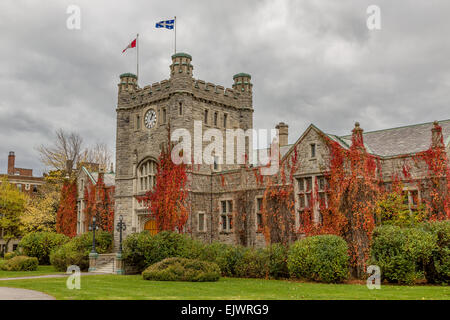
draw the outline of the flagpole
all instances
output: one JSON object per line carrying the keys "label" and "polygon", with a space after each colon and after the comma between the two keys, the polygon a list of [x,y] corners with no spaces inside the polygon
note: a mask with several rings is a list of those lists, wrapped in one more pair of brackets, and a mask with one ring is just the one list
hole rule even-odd
{"label": "flagpole", "polygon": [[176,53],[176,15],[174,18],[174,25],[175,39],[175,55]]}
{"label": "flagpole", "polygon": [[139,39],[138,41],[139,34],[137,34],[136,41],[136,52],[137,66],[136,64],[137,70],[137,84],[139,80]]}

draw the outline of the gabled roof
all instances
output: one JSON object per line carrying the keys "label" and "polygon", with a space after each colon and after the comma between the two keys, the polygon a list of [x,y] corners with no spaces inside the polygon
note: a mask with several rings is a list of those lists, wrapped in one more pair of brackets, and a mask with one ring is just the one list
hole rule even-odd
{"label": "gabled roof", "polygon": [[[114,186],[115,184],[115,173],[111,172],[109,173],[105,173],[104,176],[104,180],[105,186]],[[92,184],[95,185],[97,184],[98,176],[98,172],[90,172],[86,167],[82,166],[82,169],[89,178],[90,179]]]}
{"label": "gabled roof", "polygon": [[[363,132],[363,137],[366,148],[370,153],[384,157],[388,157],[415,153],[427,150],[431,144],[431,130],[433,126],[433,122],[424,123],[368,132]],[[448,147],[450,140],[450,120],[444,120],[442,121],[438,121],[440,126],[441,126],[444,139],[444,144]],[[351,144],[351,135],[338,137],[350,146]]]}
{"label": "gabled roof", "polygon": [[[417,124],[368,132],[363,133],[364,144],[366,149],[369,153],[383,157],[390,157],[417,153],[429,149],[431,145],[431,130],[433,126],[433,122]],[[342,148],[348,149],[351,145],[351,135],[339,136],[331,134],[325,133],[311,123],[297,141],[293,144],[285,146],[280,148],[281,157],[285,158],[291,151],[307,134],[312,129],[323,134],[339,144]],[[450,119],[438,121],[442,129],[444,143],[447,148],[450,144]]]}

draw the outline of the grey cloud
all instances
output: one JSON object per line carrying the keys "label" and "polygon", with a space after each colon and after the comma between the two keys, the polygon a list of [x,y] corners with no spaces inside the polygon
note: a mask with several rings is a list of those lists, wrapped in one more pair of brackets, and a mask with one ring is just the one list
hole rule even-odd
{"label": "grey cloud", "polygon": [[[408,124],[450,118],[448,104],[450,96],[450,44],[448,40],[450,3],[444,0],[418,1],[361,0],[339,1],[332,0],[228,1],[77,1],[82,13],[82,31],[66,30],[66,7],[74,1],[5,0],[0,3],[0,36],[2,43],[0,53],[0,172],[6,171],[6,159],[8,150],[15,150],[20,165],[42,170],[34,146],[52,141],[54,130],[60,127],[79,132],[88,144],[105,142],[114,148],[115,126],[116,85],[120,72],[135,72],[134,50],[122,55],[122,50],[138,32],[141,40],[140,81],[141,86],[168,78],[170,57],[173,52],[173,32],[166,30],[155,30],[154,22],[177,15],[178,19],[177,40],[178,51],[185,51],[193,55],[194,77],[231,87],[233,73],[250,72],[254,85],[255,127],[272,128],[279,120],[290,124],[290,142],[294,142],[310,122],[329,133],[346,134],[352,129],[354,121],[359,121],[366,131]],[[382,17],[382,31],[369,31],[366,27],[366,8],[372,4],[380,5]]]}

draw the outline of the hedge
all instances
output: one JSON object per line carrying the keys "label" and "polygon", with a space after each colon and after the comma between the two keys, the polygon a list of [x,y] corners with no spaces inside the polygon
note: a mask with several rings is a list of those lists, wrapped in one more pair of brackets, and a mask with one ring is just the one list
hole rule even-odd
{"label": "hedge", "polygon": [[396,226],[380,226],[374,230],[371,247],[369,264],[380,266],[382,279],[392,283],[412,284],[418,280],[424,278],[424,266],[430,263],[433,252],[437,250],[436,239],[432,234],[420,228],[403,228]]}
{"label": "hedge", "polygon": [[333,235],[319,235],[305,238],[294,243],[289,252],[287,265],[291,276],[299,278],[305,278],[309,280],[330,283],[336,283],[341,282],[347,279],[349,274],[349,266],[348,247],[345,241],[340,237]]}
{"label": "hedge", "polygon": [[185,258],[213,262],[220,266],[221,275],[231,277],[242,277],[263,278],[267,277],[278,278],[285,278],[289,276],[289,272],[287,266],[287,255],[288,249],[282,245],[276,244],[263,249],[256,249],[230,245],[218,242],[214,242],[210,244],[205,244],[186,235],[168,232],[162,232],[152,236],[148,231],[129,235],[124,241],[123,246],[123,257],[126,264],[135,266],[140,272],[144,270],[149,266],[166,258],[173,257]]}
{"label": "hedge", "polygon": [[34,257],[20,256],[16,256],[12,258],[1,263],[0,264],[0,270],[9,271],[33,271],[37,270],[38,264],[38,259]]}
{"label": "hedge", "polygon": [[423,230],[433,235],[436,242],[436,245],[433,250],[429,261],[424,265],[424,274],[428,283],[433,283],[446,284],[450,283],[450,221],[443,221],[423,223],[421,227]]}
{"label": "hedge", "polygon": [[[57,249],[51,252],[50,259],[51,264],[59,271],[66,271],[68,266],[73,265],[77,265],[83,271],[88,270],[89,264],[89,253],[91,253],[93,236],[92,231],[75,237]],[[96,252],[100,254],[111,252],[113,239],[110,233],[102,231],[98,231],[96,234]]]}
{"label": "hedge", "polygon": [[31,257],[35,257],[39,259],[39,264],[44,265],[50,264],[50,253],[56,248],[58,248],[69,241],[70,238],[62,234],[55,233],[51,232],[34,232],[26,235],[20,241],[19,245],[22,249],[24,254]]}
{"label": "hedge", "polygon": [[167,258],[159,262],[150,266],[142,273],[144,280],[165,281],[188,281],[195,282],[218,281],[220,277],[220,270],[217,264],[199,260],[180,258]]}
{"label": "hedge", "polygon": [[163,231],[153,236],[147,231],[142,232],[129,235],[123,242],[123,258],[126,263],[134,266],[140,271],[142,271],[149,266],[166,258],[172,257],[197,258],[201,255],[201,249],[204,245],[196,240],[194,240],[185,235],[172,232]]}

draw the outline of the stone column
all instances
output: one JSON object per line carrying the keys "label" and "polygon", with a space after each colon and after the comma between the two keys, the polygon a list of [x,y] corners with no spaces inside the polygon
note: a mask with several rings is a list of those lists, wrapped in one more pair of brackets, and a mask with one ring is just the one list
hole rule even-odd
{"label": "stone column", "polygon": [[92,253],[92,251],[89,255],[89,267],[88,272],[95,272],[96,270],[98,255],[98,253]]}

